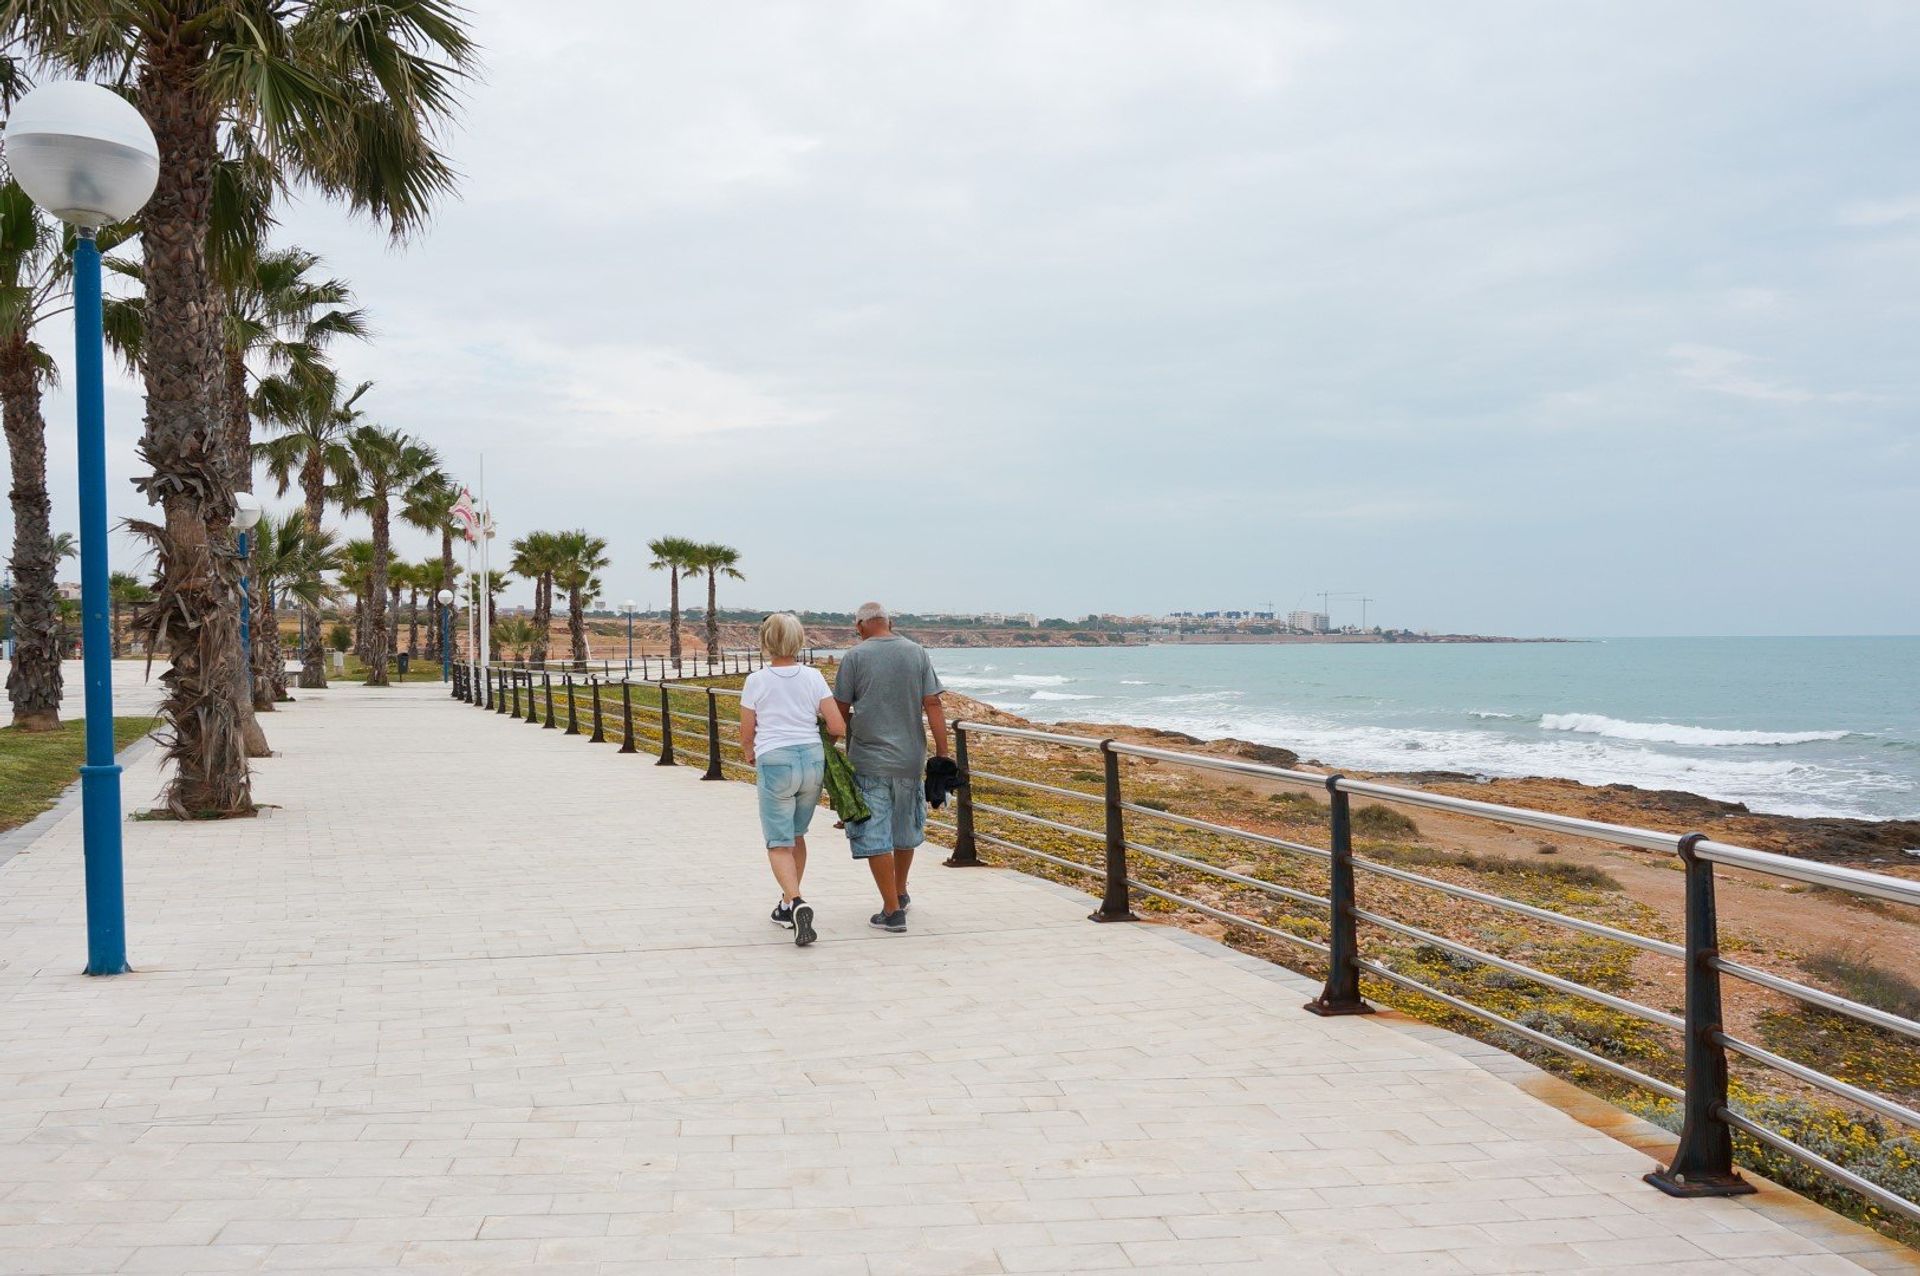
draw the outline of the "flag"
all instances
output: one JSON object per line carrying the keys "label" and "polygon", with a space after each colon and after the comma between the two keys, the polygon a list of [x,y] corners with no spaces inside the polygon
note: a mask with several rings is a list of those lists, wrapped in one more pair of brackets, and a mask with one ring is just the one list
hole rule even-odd
{"label": "flag", "polygon": [[453,517],[460,521],[465,539],[469,542],[477,540],[476,533],[477,518],[473,506],[471,493],[464,486],[451,512]]}

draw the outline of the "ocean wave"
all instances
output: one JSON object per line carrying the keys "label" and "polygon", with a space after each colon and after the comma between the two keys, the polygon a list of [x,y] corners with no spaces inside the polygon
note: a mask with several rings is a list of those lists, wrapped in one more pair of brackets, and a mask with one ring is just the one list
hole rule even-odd
{"label": "ocean wave", "polygon": [[1148,680],[1128,679],[1121,679],[1121,685],[1138,686],[1152,685]]}
{"label": "ocean wave", "polygon": [[1031,693],[1030,699],[1037,701],[1080,701],[1098,699],[1093,695],[1056,692],[1044,690],[1036,690]]}
{"label": "ocean wave", "polygon": [[1505,720],[1518,719],[1520,715],[1505,712],[1478,709],[1468,711],[1468,716],[1480,719],[1501,719]]}
{"label": "ocean wave", "polygon": [[1722,746],[1784,746],[1844,739],[1851,733],[1843,730],[1828,731],[1778,732],[1718,729],[1670,723],[1650,723],[1620,720],[1597,714],[1568,713],[1543,715],[1539,723],[1543,730],[1574,732],[1630,741],[1709,747]]}
{"label": "ocean wave", "polygon": [[1063,685],[1074,680],[1068,676],[1058,675],[1015,674],[1010,677],[1013,683],[1023,685],[1052,686]]}

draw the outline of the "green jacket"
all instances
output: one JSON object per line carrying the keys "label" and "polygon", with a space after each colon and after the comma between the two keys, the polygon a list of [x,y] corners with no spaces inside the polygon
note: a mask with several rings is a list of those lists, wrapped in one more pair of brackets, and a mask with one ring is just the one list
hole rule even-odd
{"label": "green jacket", "polygon": [[848,824],[858,823],[871,818],[871,813],[854,783],[854,776],[850,761],[835,745],[832,738],[823,725],[820,732],[825,754],[824,790],[830,807],[841,821]]}

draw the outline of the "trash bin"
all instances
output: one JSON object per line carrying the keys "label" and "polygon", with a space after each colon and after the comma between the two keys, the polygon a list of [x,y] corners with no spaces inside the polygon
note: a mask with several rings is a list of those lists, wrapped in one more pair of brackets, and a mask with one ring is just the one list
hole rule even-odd
{"label": "trash bin", "polygon": [[409,671],[411,657],[411,653],[403,651],[397,654],[397,662],[399,674],[404,677]]}

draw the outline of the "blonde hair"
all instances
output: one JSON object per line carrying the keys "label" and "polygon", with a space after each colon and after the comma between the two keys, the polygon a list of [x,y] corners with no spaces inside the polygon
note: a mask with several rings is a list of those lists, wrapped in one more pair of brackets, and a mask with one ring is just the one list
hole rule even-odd
{"label": "blonde hair", "polygon": [[759,637],[762,648],[769,656],[779,659],[797,658],[806,643],[805,631],[800,621],[792,613],[776,613],[767,617],[759,626]]}

